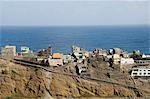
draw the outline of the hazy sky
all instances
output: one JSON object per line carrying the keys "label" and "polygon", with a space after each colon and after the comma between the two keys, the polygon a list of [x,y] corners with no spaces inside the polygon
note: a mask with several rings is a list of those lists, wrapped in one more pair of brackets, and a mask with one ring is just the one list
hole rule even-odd
{"label": "hazy sky", "polygon": [[150,0],[113,0],[101,1],[103,0],[98,1],[94,1],[90,0],[86,1],[82,0],[83,1],[77,0],[66,1],[58,0],[54,1],[50,0],[41,0],[36,1],[34,0],[6,0],[0,1],[1,5],[0,6],[1,10],[0,17],[0,24],[3,25],[133,25],[146,24],[150,24]]}

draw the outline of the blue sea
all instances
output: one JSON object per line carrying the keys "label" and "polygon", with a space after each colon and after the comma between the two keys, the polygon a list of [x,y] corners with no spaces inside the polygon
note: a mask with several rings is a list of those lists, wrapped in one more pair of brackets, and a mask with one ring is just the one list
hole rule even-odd
{"label": "blue sea", "polygon": [[80,46],[90,51],[94,50],[96,48],[105,48],[107,49],[117,47],[121,48],[130,52],[132,52],[132,50],[139,50],[143,53],[150,53],[150,34],[149,36],[150,31],[150,27],[146,26],[21,26],[2,26],[1,29],[1,41],[0,45],[2,46],[10,44],[11,45],[16,45],[17,47],[18,52],[21,46],[26,46],[30,47],[33,51],[38,51],[39,49],[46,48],[49,46],[52,46],[54,52],[69,53],[71,50],[71,46],[74,45]]}

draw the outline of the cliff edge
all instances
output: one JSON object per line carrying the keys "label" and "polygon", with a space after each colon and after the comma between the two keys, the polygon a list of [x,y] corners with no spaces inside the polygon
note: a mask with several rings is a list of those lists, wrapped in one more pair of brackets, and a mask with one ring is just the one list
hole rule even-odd
{"label": "cliff edge", "polygon": [[[112,84],[107,82],[103,82],[87,79],[83,79],[79,77],[64,75],[53,73],[43,70],[37,68],[33,68],[20,65],[4,60],[0,59],[0,97],[5,99],[6,98],[28,98],[32,99],[37,98],[41,99],[58,98],[64,97],[65,98],[71,98],[92,97],[103,97],[101,98],[108,97],[147,97],[150,93],[150,87],[149,89],[150,82],[141,80],[139,78],[136,82],[136,83],[140,89],[133,89],[122,85]],[[127,77],[127,78],[123,79],[117,78],[117,76],[108,77],[107,73],[101,68],[101,71],[104,71],[103,72],[95,71],[92,76],[94,76],[98,79],[102,78],[109,79],[109,81],[117,82],[121,82],[121,84],[125,84],[127,83],[131,85],[134,85],[132,80]],[[64,73],[63,72],[65,71],[62,69],[56,71]],[[95,67],[91,67],[92,70],[96,69]],[[99,68],[101,67],[96,67]]]}

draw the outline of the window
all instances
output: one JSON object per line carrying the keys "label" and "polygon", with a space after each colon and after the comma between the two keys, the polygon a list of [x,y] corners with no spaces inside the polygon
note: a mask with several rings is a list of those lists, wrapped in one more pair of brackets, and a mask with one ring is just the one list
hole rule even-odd
{"label": "window", "polygon": [[82,58],[82,56],[79,56],[79,58]]}
{"label": "window", "polygon": [[137,75],[137,73],[133,73],[133,75]]}
{"label": "window", "polygon": [[133,71],[138,71],[138,69],[134,69]]}

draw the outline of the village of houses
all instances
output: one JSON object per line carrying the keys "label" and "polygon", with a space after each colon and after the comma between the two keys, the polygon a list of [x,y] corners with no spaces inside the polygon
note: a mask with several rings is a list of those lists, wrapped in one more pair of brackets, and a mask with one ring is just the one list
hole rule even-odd
{"label": "village of houses", "polygon": [[67,64],[72,64],[74,67],[76,71],[77,75],[80,75],[88,73],[88,68],[89,70],[87,63],[88,63],[88,59],[95,57],[99,57],[111,67],[114,68],[115,64],[122,71],[128,71],[128,73],[131,77],[135,78],[139,78],[146,79],[150,78],[150,55],[141,54],[139,50],[135,50],[131,53],[129,53],[119,48],[113,48],[108,50],[104,49],[98,48],[93,51],[88,51],[84,49],[77,46],[72,46],[71,49],[71,53],[68,54],[68,55],[60,53],[53,53],[52,51],[52,47],[48,47],[47,49],[42,49],[37,52],[33,52],[29,47],[23,46],[20,48],[20,52],[17,52],[16,50],[16,46],[8,45],[6,46],[1,47],[1,57],[2,59],[13,60],[19,60],[30,63],[35,64],[39,64],[42,66],[50,67],[54,67],[55,68],[64,66]]}

